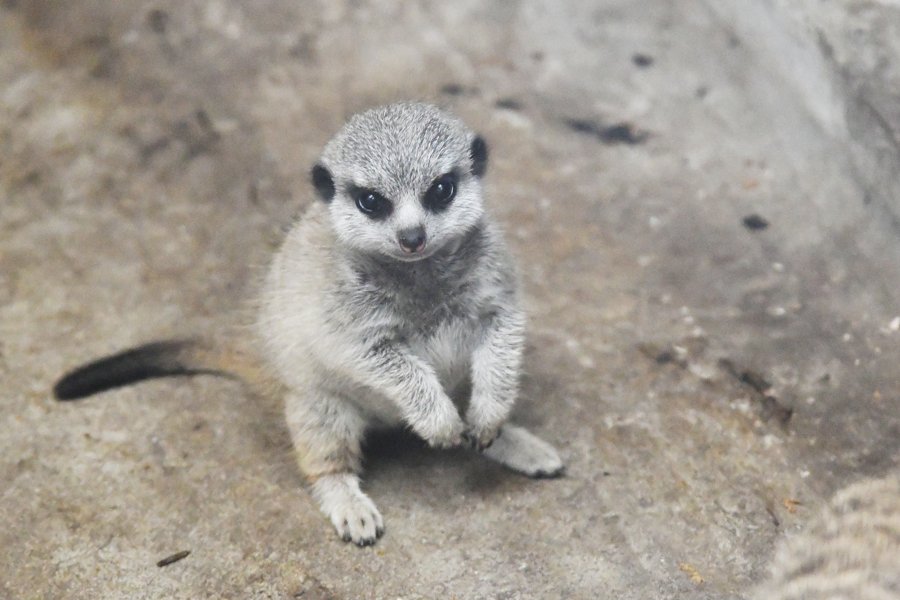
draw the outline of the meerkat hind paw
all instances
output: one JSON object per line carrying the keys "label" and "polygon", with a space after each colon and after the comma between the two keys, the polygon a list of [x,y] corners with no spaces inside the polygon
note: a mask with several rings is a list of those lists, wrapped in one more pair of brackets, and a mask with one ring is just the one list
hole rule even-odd
{"label": "meerkat hind paw", "polygon": [[316,482],[314,486],[322,510],[329,518],[342,540],[352,542],[361,547],[372,545],[384,534],[384,525],[382,516],[370,498],[360,490],[356,479],[351,480],[344,476],[329,476]]}
{"label": "meerkat hind paw", "polygon": [[352,542],[361,547],[375,544],[376,540],[384,533],[384,527],[382,517],[372,501],[367,497],[363,495],[358,497],[352,497],[331,508],[329,515],[331,521],[343,541]]}
{"label": "meerkat hind paw", "polygon": [[483,450],[484,456],[499,463],[512,470],[533,478],[548,478],[562,476],[565,471],[565,466],[555,448],[520,426],[504,425],[500,433],[489,447]]}

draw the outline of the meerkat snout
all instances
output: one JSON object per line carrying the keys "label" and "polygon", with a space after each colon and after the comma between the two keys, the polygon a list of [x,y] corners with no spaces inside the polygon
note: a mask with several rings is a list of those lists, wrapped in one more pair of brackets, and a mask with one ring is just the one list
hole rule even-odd
{"label": "meerkat snout", "polygon": [[398,232],[398,240],[402,250],[408,254],[417,254],[424,250],[426,243],[426,233],[424,227],[420,226],[404,229]]}

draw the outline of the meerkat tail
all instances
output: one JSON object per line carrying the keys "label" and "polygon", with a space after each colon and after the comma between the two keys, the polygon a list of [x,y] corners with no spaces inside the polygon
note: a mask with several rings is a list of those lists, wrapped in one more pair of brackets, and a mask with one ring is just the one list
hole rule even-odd
{"label": "meerkat tail", "polygon": [[248,355],[231,348],[219,347],[203,340],[167,340],[143,345],[102,358],[79,367],[65,375],[55,384],[53,391],[56,398],[63,401],[80,399],[97,393],[149,379],[185,375],[212,374],[239,379],[251,385],[265,383],[267,379],[263,368]]}

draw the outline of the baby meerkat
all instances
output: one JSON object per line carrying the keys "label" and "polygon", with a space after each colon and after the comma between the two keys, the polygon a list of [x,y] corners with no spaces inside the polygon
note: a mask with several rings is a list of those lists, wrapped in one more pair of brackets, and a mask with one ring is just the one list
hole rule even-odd
{"label": "baby meerkat", "polygon": [[326,146],[320,161],[312,168],[312,180],[320,198],[290,231],[273,261],[259,296],[254,342],[237,351],[224,342],[174,341],[153,343],[96,361],[65,376],[54,388],[58,399],[74,399],[146,378],[193,373],[234,374],[266,393],[283,394],[286,418],[299,463],[321,508],[344,540],[370,545],[383,533],[383,519],[371,499],[360,489],[361,444],[368,429],[406,425],[435,448],[449,448],[468,443],[488,458],[533,478],[560,475],[565,468],[555,449],[526,430],[506,422],[517,396],[524,341],[524,316],[520,306],[514,267],[498,228],[485,212],[481,182],[487,163],[487,144],[455,117],[429,104],[399,103],[356,114]]}

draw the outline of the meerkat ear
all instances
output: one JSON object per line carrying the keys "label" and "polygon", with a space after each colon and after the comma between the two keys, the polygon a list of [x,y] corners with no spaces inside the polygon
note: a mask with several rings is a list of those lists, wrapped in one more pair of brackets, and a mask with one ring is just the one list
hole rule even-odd
{"label": "meerkat ear", "polygon": [[333,199],[335,192],[335,187],[333,177],[326,167],[320,164],[316,164],[312,169],[311,174],[312,183],[323,201],[329,202]]}
{"label": "meerkat ear", "polygon": [[478,177],[484,176],[487,167],[488,151],[487,144],[481,136],[475,136],[470,146],[470,154],[472,161],[472,173]]}

